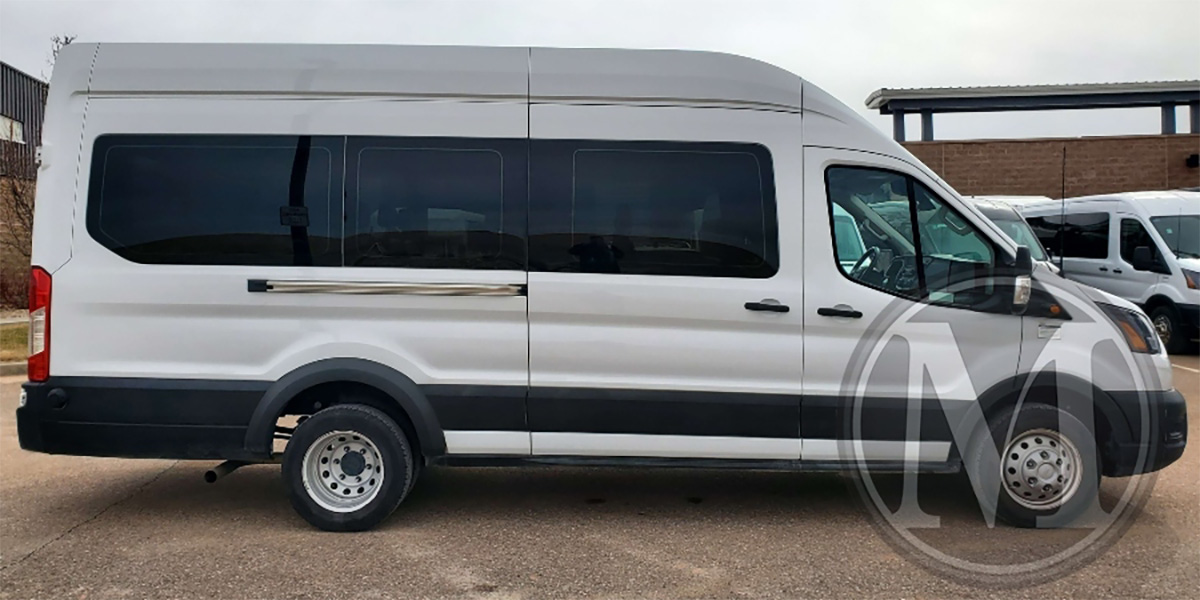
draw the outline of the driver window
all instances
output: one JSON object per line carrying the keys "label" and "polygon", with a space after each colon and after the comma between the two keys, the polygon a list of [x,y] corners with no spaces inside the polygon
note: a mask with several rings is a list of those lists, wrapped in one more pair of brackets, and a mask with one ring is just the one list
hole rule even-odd
{"label": "driver window", "polygon": [[1133,265],[1134,250],[1139,247],[1148,247],[1155,262],[1161,261],[1161,256],[1158,250],[1157,245],[1144,226],[1137,220],[1125,218],[1121,220],[1120,251],[1121,258],[1128,264]]}
{"label": "driver window", "polygon": [[899,174],[880,170],[857,168],[833,168],[828,171],[827,180],[832,212],[835,243],[839,267],[848,277],[866,285],[913,298],[920,298],[919,283],[916,268],[916,246],[914,239],[907,179]]}
{"label": "driver window", "polygon": [[846,276],[862,284],[904,297],[960,306],[977,306],[993,296],[991,275],[996,256],[992,243],[959,214],[922,184],[899,173],[869,168],[833,167],[826,174],[831,208],[832,228],[838,266]]}

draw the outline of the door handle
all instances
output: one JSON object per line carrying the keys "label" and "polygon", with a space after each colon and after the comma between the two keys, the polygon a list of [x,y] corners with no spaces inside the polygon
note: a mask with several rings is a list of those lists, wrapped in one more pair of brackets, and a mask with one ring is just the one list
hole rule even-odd
{"label": "door handle", "polygon": [[746,302],[744,306],[745,309],[753,311],[761,311],[785,313],[790,311],[790,307],[786,305],[776,303],[756,302]]}
{"label": "door handle", "polygon": [[1120,269],[1113,269],[1112,273],[1113,272],[1115,274],[1121,274],[1124,272]]}
{"label": "door handle", "polygon": [[1109,270],[1107,267],[1101,266],[1100,268],[1099,266],[1099,271],[1103,272],[1107,272]]}
{"label": "door handle", "polygon": [[817,314],[821,316],[833,317],[860,318],[864,315],[862,312],[856,310],[830,307],[822,307],[817,309]]}

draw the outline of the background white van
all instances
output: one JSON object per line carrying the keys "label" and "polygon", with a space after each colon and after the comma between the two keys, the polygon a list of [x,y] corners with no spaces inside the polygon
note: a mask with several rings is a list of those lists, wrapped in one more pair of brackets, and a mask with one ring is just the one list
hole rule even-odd
{"label": "background white van", "polygon": [[1050,199],[1046,196],[968,196],[967,198],[985,216],[1017,244],[1029,247],[1033,260],[1047,265],[1057,271],[1058,267],[1050,259],[1050,255],[1042,245],[1040,240],[1016,207],[1028,203],[1040,203]]}
{"label": "background white van", "polygon": [[1023,204],[1019,207],[1048,251],[1061,263],[1064,276],[1124,298],[1142,307],[1150,316],[1165,345],[1173,352],[1194,351],[1200,332],[1200,192],[1175,191],[1120,193]]}
{"label": "background white van", "polygon": [[[231,460],[272,461],[283,442],[282,474],[294,508],[315,526],[333,530],[369,529],[397,508],[424,465],[594,464],[840,470],[856,465],[901,472],[966,470],[995,490],[981,505],[1021,526],[1062,526],[1094,501],[1099,478],[1159,469],[1179,458],[1186,443],[1186,407],[1148,319],[1130,303],[1055,278],[920,162],[852,110],[793,73],[747,58],[699,52],[523,48],[72,43],[59,54],[50,88],[34,228],[29,376],[16,424],[23,449],[65,454]],[[873,345],[898,315],[917,319],[911,344],[890,336]],[[883,365],[861,388],[846,381],[869,358]],[[1101,340],[1112,352],[1079,362]],[[906,368],[923,363],[934,387]],[[1148,418],[1162,435],[1139,437]],[[1057,358],[1049,378],[1037,356]]]}

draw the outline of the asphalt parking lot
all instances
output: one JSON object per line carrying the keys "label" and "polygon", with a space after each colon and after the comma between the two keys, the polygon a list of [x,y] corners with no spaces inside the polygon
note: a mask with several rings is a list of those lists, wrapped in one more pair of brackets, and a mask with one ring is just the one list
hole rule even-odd
{"label": "asphalt parking lot", "polygon": [[[1200,589],[1200,381],[1200,358],[1174,357],[1176,386],[1188,395],[1192,445],[1180,461],[1163,471],[1145,508],[1121,540],[1091,564],[1056,581],[1020,591],[969,586],[931,574],[900,555],[876,532],[852,485],[840,475],[695,470],[537,469],[429,469],[403,507],[377,530],[360,534],[331,534],[314,530],[291,511],[276,465],[246,467],[213,485],[201,477],[214,463],[62,457],[28,453],[18,448],[14,419],[21,377],[0,380],[0,598],[384,598],[455,597],[508,598],[615,597],[1006,597],[1195,597]],[[943,543],[980,558],[1033,552],[1065,533],[981,527],[968,489],[954,476],[941,476],[948,491],[946,502],[932,507],[946,522],[967,524],[942,530]]]}

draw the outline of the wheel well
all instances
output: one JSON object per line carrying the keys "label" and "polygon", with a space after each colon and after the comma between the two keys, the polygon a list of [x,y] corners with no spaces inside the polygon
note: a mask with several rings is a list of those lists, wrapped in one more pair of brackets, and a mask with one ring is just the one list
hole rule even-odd
{"label": "wheel well", "polygon": [[[1091,398],[1094,398],[1093,421],[1091,425],[1095,436],[1096,447],[1101,459],[1101,470],[1104,471],[1111,463],[1111,459],[1118,450],[1117,445],[1119,441],[1115,435],[1116,426],[1126,426],[1125,419],[1113,403],[1098,390],[1093,390]],[[1034,384],[1023,399],[1023,404],[1037,404],[1058,408],[1061,403],[1059,395],[1059,389],[1067,389],[1066,402],[1068,406],[1077,402],[1092,401],[1079,390],[1075,390],[1070,387],[1061,388],[1054,385],[1042,385]],[[986,405],[983,410],[985,421],[990,422],[993,418],[1016,405],[1021,395],[1021,385],[1017,384],[1009,393]]]}
{"label": "wheel well", "polygon": [[288,416],[309,416],[324,408],[340,404],[360,404],[370,406],[382,411],[395,421],[407,437],[415,456],[425,457],[417,434],[410,417],[399,403],[388,394],[373,386],[353,381],[334,381],[318,384],[303,390],[291,398],[276,418],[276,423]]}
{"label": "wheel well", "polygon": [[1155,309],[1162,306],[1173,307],[1174,303],[1170,298],[1160,295],[1156,295],[1148,299],[1144,306],[1145,313],[1149,313]]}

